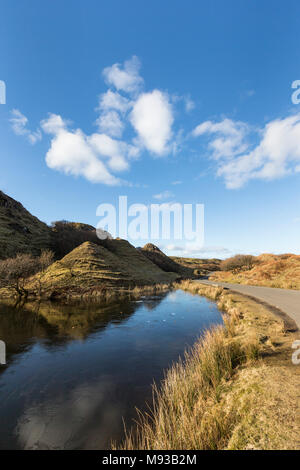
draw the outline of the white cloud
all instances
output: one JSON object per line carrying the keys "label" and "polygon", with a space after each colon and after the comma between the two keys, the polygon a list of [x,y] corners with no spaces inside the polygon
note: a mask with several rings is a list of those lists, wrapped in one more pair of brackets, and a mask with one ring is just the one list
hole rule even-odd
{"label": "white cloud", "polygon": [[133,137],[135,153],[140,153],[136,150],[143,148],[156,155],[163,155],[172,150],[173,145],[170,141],[172,136],[173,112],[168,95],[159,90],[154,90],[147,93],[140,93],[141,87],[143,80],[139,75],[140,63],[136,56],[125,62],[123,67],[118,63],[104,69],[103,73],[107,83],[111,86],[130,94],[134,93],[134,97],[128,98],[117,92],[110,89],[99,96],[99,105],[97,109],[100,113],[96,121],[99,131],[107,134],[112,137],[121,138],[126,125],[129,121],[137,135]]}
{"label": "white cloud", "polygon": [[286,175],[300,172],[300,113],[283,119],[279,119],[272,121],[266,125],[262,132],[262,137],[260,142],[253,150],[243,153],[227,162],[225,162],[218,168],[218,175],[224,177],[227,187],[232,189],[241,187],[248,181],[252,179],[273,180],[282,177]]}
{"label": "white cloud", "polygon": [[183,102],[184,108],[187,113],[188,113],[193,110],[196,106],[194,101],[191,98],[190,94],[183,95],[173,94],[171,96],[171,102],[175,104],[179,102]]}
{"label": "white cloud", "polygon": [[195,104],[193,100],[191,99],[190,95],[188,95],[184,97],[184,101],[185,107],[186,112],[190,112],[191,111],[195,108]]}
{"label": "white cloud", "polygon": [[119,115],[117,112],[112,110],[113,111],[109,111],[102,114],[97,118],[96,123],[100,131],[108,134],[113,137],[121,137],[123,132],[124,126],[124,124]]}
{"label": "white cloud", "polygon": [[92,182],[98,182],[110,185],[113,185],[118,183],[117,179],[109,172],[103,162],[97,158],[97,154],[93,150],[88,144],[84,135],[78,130],[74,132],[62,131],[52,139],[51,146],[46,156],[46,162],[49,168],[63,171],[64,173],[79,176],[79,175],[83,176],[88,180]]}
{"label": "white cloud", "polygon": [[182,184],[182,181],[178,180],[174,181],[170,184],[174,185],[178,185]]}
{"label": "white cloud", "polygon": [[42,135],[40,130],[38,128],[36,131],[30,132],[27,135],[27,137],[30,143],[33,145],[37,142],[41,140],[42,139]]}
{"label": "white cloud", "polygon": [[120,171],[127,170],[129,165],[126,159],[127,151],[127,144],[119,141],[114,140],[108,136],[104,134],[94,134],[88,138],[88,142],[92,147],[96,153],[104,157],[108,157],[108,165],[112,170],[116,171]]}
{"label": "white cloud", "polygon": [[246,150],[248,145],[243,141],[249,131],[249,127],[244,122],[235,122],[230,119],[225,119],[219,122],[206,121],[196,127],[193,132],[193,136],[196,137],[201,136],[206,134],[210,135],[212,134],[217,136],[209,141],[209,149],[211,150],[213,158],[217,159],[222,158],[229,158]]}
{"label": "white cloud", "polygon": [[154,90],[151,92],[141,94],[135,103],[130,118],[131,122],[138,135],[141,142],[146,149],[157,155],[164,155],[169,149],[169,145],[172,134],[172,125],[174,120],[173,115],[172,108],[167,95],[159,90]]}
{"label": "white cloud", "polygon": [[41,121],[41,127],[45,133],[52,134],[56,134],[62,130],[66,129],[67,125],[67,121],[63,120],[60,115],[58,115],[50,113],[47,119]]}
{"label": "white cloud", "polygon": [[46,162],[49,168],[61,171],[67,174],[79,176],[83,176],[88,180],[95,183],[103,183],[109,185],[115,185],[120,183],[120,180],[113,175],[111,171],[117,172],[126,170],[129,166],[127,159],[135,157],[138,152],[136,148],[123,142],[113,139],[107,135],[94,133],[90,136],[86,136],[80,129],[69,131],[66,123],[60,116],[51,114],[47,120],[42,121],[41,126],[44,131],[52,135],[51,145],[46,155]]}
{"label": "white cloud", "polygon": [[9,121],[12,125],[12,128],[16,135],[23,135],[27,133],[26,127],[28,123],[28,118],[21,113],[18,109],[13,109],[11,112],[11,116],[12,116]]}
{"label": "white cloud", "polygon": [[258,144],[251,149],[249,138],[250,128],[247,124],[226,119],[217,123],[207,121],[197,126],[193,132],[194,136],[217,134],[217,137],[213,137],[209,142],[208,147],[211,152],[212,158],[218,161],[217,175],[224,178],[227,188],[232,189],[240,188],[251,179],[259,179],[268,181],[280,178],[286,175],[300,172],[300,113],[281,119],[277,119],[270,122],[261,130],[256,131],[260,140]]}
{"label": "white cloud", "polygon": [[226,248],[217,246],[197,246],[197,244],[190,244],[188,243],[184,245],[180,245],[168,244],[165,248],[168,253],[173,253],[177,254],[181,256],[186,256],[202,258],[226,258],[232,255],[232,251]]}
{"label": "white cloud", "polygon": [[[156,156],[161,156],[175,151],[182,139],[181,132],[173,135],[172,126],[174,121],[173,110],[168,94],[156,89],[149,92],[142,92],[143,80],[139,73],[140,63],[135,55],[123,65],[115,64],[104,69],[103,74],[106,81],[110,88],[99,96],[99,101],[96,110],[98,114],[96,121],[97,132],[91,135],[87,135],[80,129],[70,130],[71,123],[62,119],[60,115],[50,114],[47,119],[41,121],[41,128],[46,133],[52,135],[50,148],[47,153],[46,160],[49,167],[71,174],[84,176],[90,181],[108,184],[119,184],[120,180],[112,173],[128,170],[131,160],[138,158],[143,150],[147,150]],[[194,105],[188,96],[186,105],[189,109]],[[122,184],[131,184],[123,181]]]}
{"label": "white cloud", "polygon": [[109,67],[106,67],[103,71],[103,75],[108,85],[113,86],[118,90],[122,90],[128,93],[134,93],[138,91],[141,87],[143,83],[143,79],[139,74],[140,67],[140,63],[139,59],[135,55],[129,60],[125,61],[123,67],[117,63]]}
{"label": "white cloud", "polygon": [[99,105],[97,109],[100,113],[100,114],[96,121],[96,124],[101,132],[104,132],[108,134],[113,137],[121,137],[125,126],[125,115],[128,110],[133,106],[133,102],[116,92],[111,91],[113,90],[109,90],[99,96]]}
{"label": "white cloud", "polygon": [[175,196],[171,191],[166,190],[158,194],[153,195],[153,198],[159,200],[163,200],[171,198]]}
{"label": "white cloud", "polygon": [[41,140],[42,136],[40,130],[38,129],[35,131],[31,131],[27,128],[28,122],[28,118],[24,115],[17,109],[13,109],[11,112],[11,117],[9,120],[12,126],[13,131],[17,135],[22,135],[26,137],[31,144],[35,144],[36,142]]}
{"label": "white cloud", "polygon": [[99,102],[99,109],[104,111],[115,110],[122,112],[122,113],[125,112],[132,106],[132,102],[125,97],[121,95],[117,92],[113,92],[112,90],[108,90],[108,91],[100,95]]}

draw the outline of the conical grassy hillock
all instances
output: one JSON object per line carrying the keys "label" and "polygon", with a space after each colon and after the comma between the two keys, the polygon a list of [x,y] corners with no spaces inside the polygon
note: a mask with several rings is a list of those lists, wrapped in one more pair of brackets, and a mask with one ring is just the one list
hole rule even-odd
{"label": "conical grassy hillock", "polygon": [[147,243],[143,248],[139,248],[140,253],[141,253],[147,258],[161,269],[166,272],[171,272],[176,273],[184,277],[193,277],[193,270],[187,267],[181,265],[173,260],[161,251],[158,247],[151,243]]}
{"label": "conical grassy hillock", "polygon": [[56,259],[60,259],[77,247],[86,241],[101,245],[102,241],[97,236],[96,229],[90,225],[76,222],[60,221],[53,222],[51,227],[41,221],[24,208],[22,204],[0,191],[0,260],[13,257],[20,253],[32,254],[34,256],[39,256],[43,250],[49,250],[53,251]]}
{"label": "conical grassy hillock", "polygon": [[[88,242],[84,243],[60,260],[52,264],[42,275],[38,274],[40,277],[44,292],[47,292],[49,296],[60,297],[65,294],[69,296],[73,294],[91,294],[102,289],[148,285],[158,283],[167,283],[175,280],[178,276],[173,273],[168,273],[164,272],[140,253],[128,242],[124,240],[106,240],[105,247]],[[35,279],[33,278],[30,283],[34,283]]]}

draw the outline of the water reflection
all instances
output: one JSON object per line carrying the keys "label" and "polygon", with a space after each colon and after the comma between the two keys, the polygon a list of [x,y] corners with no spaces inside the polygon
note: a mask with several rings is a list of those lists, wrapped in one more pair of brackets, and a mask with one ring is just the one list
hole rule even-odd
{"label": "water reflection", "polygon": [[213,302],[179,291],[166,294],[142,298],[138,301],[125,300],[114,304],[98,305],[81,304],[69,306],[51,303],[18,305],[0,305],[0,338],[7,343],[7,365],[0,368],[0,449],[95,449],[106,448],[112,439],[120,439],[123,434],[122,416],[129,426],[135,414],[135,406],[142,408],[151,397],[151,383],[162,378],[164,369],[182,353],[187,346],[192,344],[203,329],[221,321],[221,316]]}

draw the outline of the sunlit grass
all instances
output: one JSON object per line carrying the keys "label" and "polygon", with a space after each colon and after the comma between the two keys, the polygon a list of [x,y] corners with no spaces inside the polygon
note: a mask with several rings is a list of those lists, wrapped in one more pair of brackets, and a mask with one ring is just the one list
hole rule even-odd
{"label": "sunlit grass", "polygon": [[[219,307],[223,312],[224,325],[214,327],[205,333],[185,356],[168,370],[161,385],[153,387],[153,403],[147,414],[139,412],[137,426],[127,431],[126,438],[120,447],[124,449],[164,450],[181,449],[277,449],[299,448],[299,418],[294,423],[298,407],[298,394],[300,380],[285,354],[292,337],[288,337],[281,322],[263,307],[237,296],[228,294],[218,288],[202,286],[196,283],[186,281],[175,286],[196,294],[205,295],[217,301]],[[289,380],[290,388],[286,391],[286,380]],[[274,344],[282,345],[274,349]]]}

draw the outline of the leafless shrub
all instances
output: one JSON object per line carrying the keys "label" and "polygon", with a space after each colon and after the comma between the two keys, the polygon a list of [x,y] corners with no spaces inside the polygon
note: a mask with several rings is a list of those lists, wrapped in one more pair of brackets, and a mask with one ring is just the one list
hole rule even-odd
{"label": "leafless shrub", "polygon": [[16,290],[18,295],[27,297],[28,291],[25,287],[25,283],[27,279],[38,271],[39,271],[39,264],[33,256],[29,254],[17,254],[14,258],[10,258],[2,261],[0,261],[0,287],[10,287]]}
{"label": "leafless shrub", "polygon": [[251,270],[257,262],[256,258],[254,256],[250,255],[237,255],[235,256],[227,259],[221,262],[221,270],[224,271],[231,271],[235,273],[237,273],[241,271],[244,271]]}
{"label": "leafless shrub", "polygon": [[29,290],[26,285],[26,283],[30,277],[38,273],[41,274],[36,276],[36,281],[38,285],[38,290],[41,294],[42,286],[42,275],[48,266],[53,263],[54,256],[53,252],[49,250],[46,250],[41,253],[40,257],[34,257],[30,254],[18,254],[14,257],[0,261],[0,287],[9,287],[14,289],[19,296],[24,297],[28,297]]}

